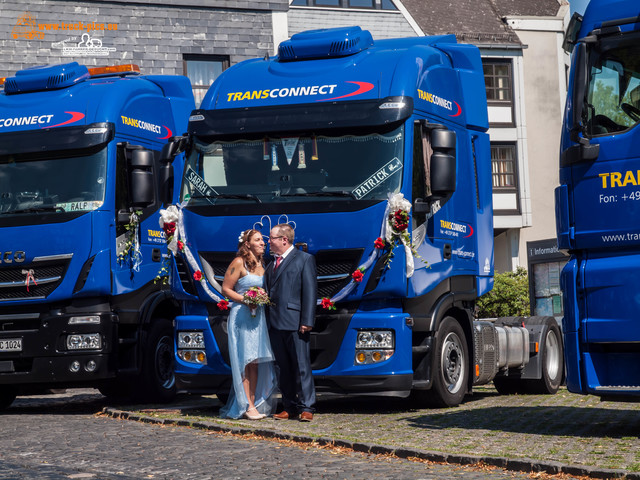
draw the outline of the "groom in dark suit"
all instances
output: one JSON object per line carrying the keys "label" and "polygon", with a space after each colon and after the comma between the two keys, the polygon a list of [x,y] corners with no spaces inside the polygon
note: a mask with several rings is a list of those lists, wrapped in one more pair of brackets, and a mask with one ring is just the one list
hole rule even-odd
{"label": "groom in dark suit", "polygon": [[272,348],[279,371],[279,384],[284,410],[274,416],[275,420],[294,419],[299,417],[300,421],[311,421],[313,417],[315,398],[315,391],[310,362],[310,332],[314,325],[317,296],[317,279],[315,257],[294,247],[294,230],[289,224],[278,224],[271,230],[269,240],[271,253],[276,257],[267,267],[265,274],[265,286],[272,303],[267,310],[267,320]]}

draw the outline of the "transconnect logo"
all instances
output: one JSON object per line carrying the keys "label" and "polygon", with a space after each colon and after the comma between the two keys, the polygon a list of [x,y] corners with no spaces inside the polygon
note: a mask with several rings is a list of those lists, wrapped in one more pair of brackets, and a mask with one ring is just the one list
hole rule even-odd
{"label": "transconnect logo", "polygon": [[33,126],[43,128],[50,128],[57,127],[74,123],[84,118],[84,113],[69,111],[64,113],[72,116],[66,120],[52,125],[51,123],[55,121],[53,118],[56,114],[29,115],[25,116],[15,117],[0,118],[0,129],[5,128],[23,126]]}
{"label": "transconnect logo", "polygon": [[444,220],[440,220],[440,225],[442,233],[451,236],[459,236],[463,233],[463,238],[466,238],[472,236],[474,231],[472,226],[470,224],[460,223]]}
{"label": "transconnect logo", "polygon": [[163,125],[162,126],[158,125],[138,119],[125,116],[121,115],[122,124],[143,130],[148,131],[159,134],[162,134],[162,128],[164,127],[167,131],[166,135],[158,138],[162,139],[166,139],[172,136],[172,131],[167,127]]}
{"label": "transconnect logo", "polygon": [[461,114],[461,107],[457,102],[446,99],[429,92],[424,91],[420,89],[417,89],[418,97],[423,100],[446,109],[453,113],[448,116],[456,117]]}
{"label": "transconnect logo", "polygon": [[241,102],[247,100],[259,100],[294,97],[303,97],[308,96],[315,97],[320,96],[324,98],[317,98],[316,101],[321,101],[332,100],[360,95],[369,91],[375,87],[371,82],[350,81],[346,81],[350,88],[353,89],[353,85],[358,88],[348,93],[337,96],[332,96],[328,98],[323,96],[333,95],[339,85],[335,84],[310,85],[306,86],[273,88],[269,89],[251,90],[232,92],[226,93],[226,97],[227,102]]}

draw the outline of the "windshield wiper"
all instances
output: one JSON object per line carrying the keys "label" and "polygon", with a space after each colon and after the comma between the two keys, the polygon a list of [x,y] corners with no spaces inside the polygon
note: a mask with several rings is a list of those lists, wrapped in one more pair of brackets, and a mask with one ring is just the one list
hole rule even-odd
{"label": "windshield wiper", "polygon": [[198,198],[213,199],[213,200],[221,198],[226,199],[241,199],[252,200],[258,203],[263,203],[256,195],[250,194],[226,194],[222,194],[210,195],[200,195],[190,197],[192,198]]}
{"label": "windshield wiper", "polygon": [[64,208],[57,206],[42,206],[40,207],[31,207],[3,212],[3,214],[29,213],[53,212],[65,212]]}
{"label": "windshield wiper", "polygon": [[306,197],[313,196],[320,196],[343,197],[350,197],[357,200],[357,198],[352,192],[346,191],[315,191],[317,192],[294,193],[289,193],[279,194],[283,197],[296,196]]}

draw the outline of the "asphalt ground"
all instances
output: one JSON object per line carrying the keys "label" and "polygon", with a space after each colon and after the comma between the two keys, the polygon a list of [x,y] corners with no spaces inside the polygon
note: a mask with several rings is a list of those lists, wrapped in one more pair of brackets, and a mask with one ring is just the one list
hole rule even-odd
{"label": "asphalt ground", "polygon": [[269,418],[258,421],[222,419],[218,417],[220,403],[215,396],[182,395],[172,405],[117,405],[103,409],[105,414],[114,417],[145,422],[189,427],[290,441],[322,447],[329,446],[396,457],[464,465],[490,465],[521,472],[545,472],[566,477],[617,478],[640,479],[640,403],[603,402],[597,397],[576,395],[562,389],[555,395],[500,395],[493,387],[479,387],[458,407],[443,409],[415,408],[408,400],[383,397],[364,397],[326,396],[319,399],[313,422],[279,421]]}

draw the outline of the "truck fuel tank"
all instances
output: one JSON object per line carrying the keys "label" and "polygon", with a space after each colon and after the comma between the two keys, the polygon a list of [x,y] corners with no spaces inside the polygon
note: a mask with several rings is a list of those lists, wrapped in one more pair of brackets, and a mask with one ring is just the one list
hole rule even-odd
{"label": "truck fuel tank", "polygon": [[517,369],[523,368],[529,360],[529,332],[526,328],[517,326],[497,326],[491,321],[482,320],[473,322],[474,334],[474,350],[475,372],[474,385],[490,383],[499,371],[512,368]]}

